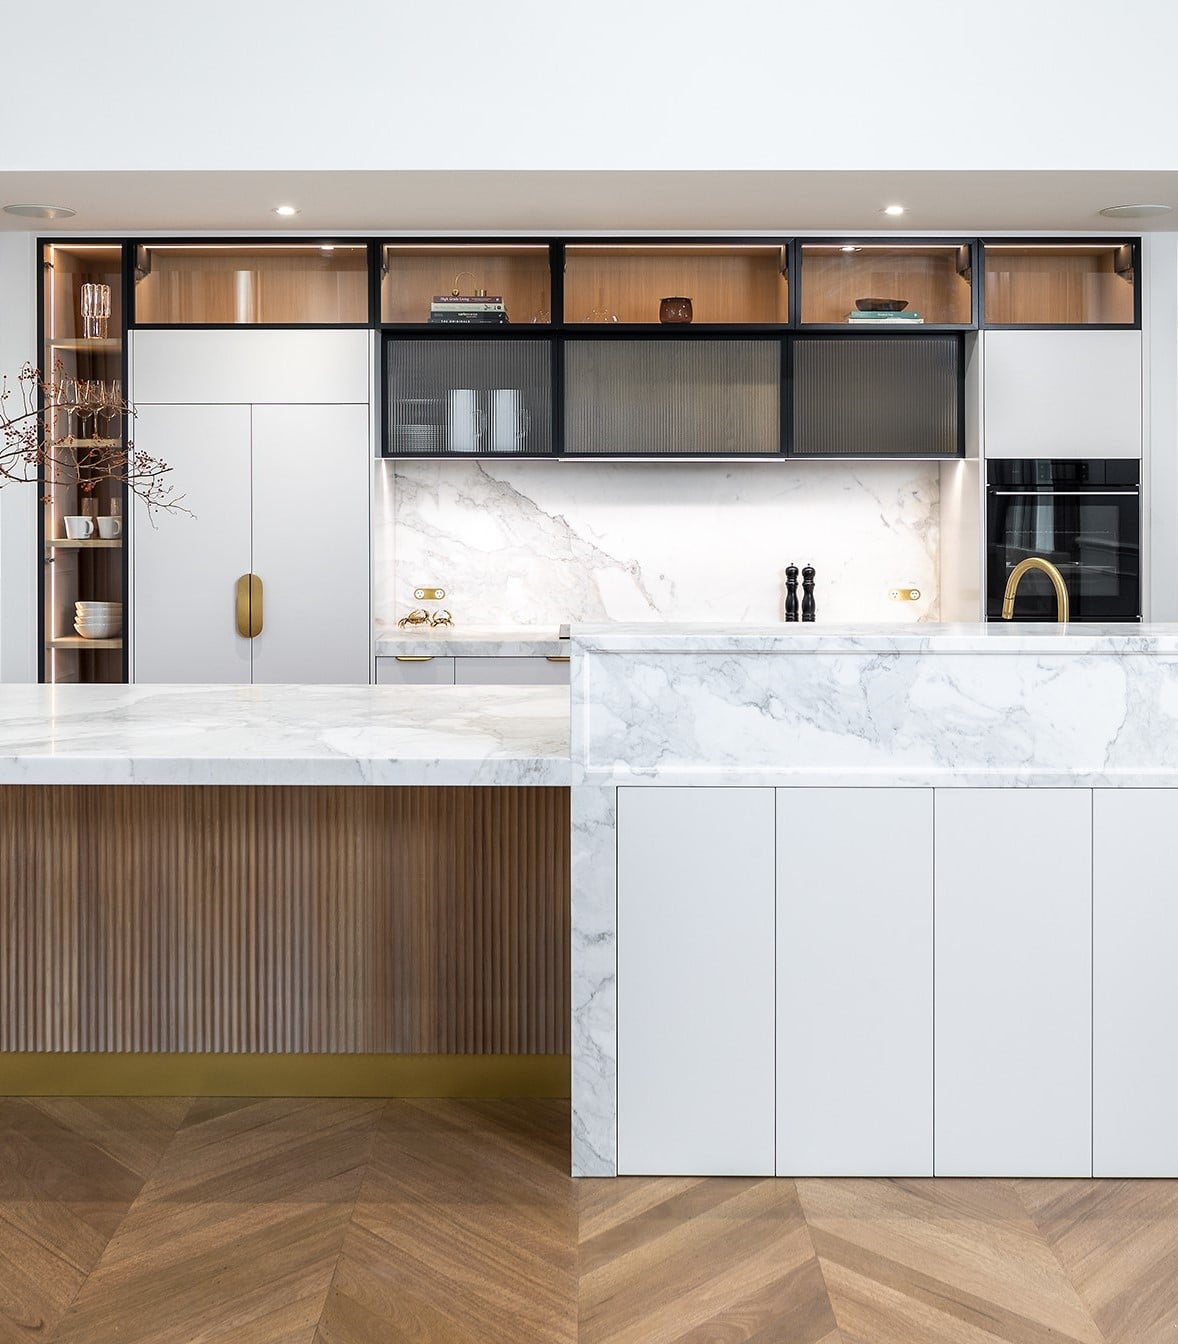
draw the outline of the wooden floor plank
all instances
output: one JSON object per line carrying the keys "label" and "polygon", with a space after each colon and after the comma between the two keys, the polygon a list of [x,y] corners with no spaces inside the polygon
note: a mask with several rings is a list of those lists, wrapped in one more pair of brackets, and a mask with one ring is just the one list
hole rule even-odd
{"label": "wooden floor plank", "polygon": [[798,1180],[800,1198],[829,1290],[834,1314],[846,1344],[1098,1344],[1106,1340],[1053,1253],[1022,1206],[1009,1180],[805,1180]]}
{"label": "wooden floor plank", "polygon": [[425,1344],[575,1344],[575,1191],[568,1175],[568,1111],[565,1102],[389,1102],[320,1328],[322,1344]]}
{"label": "wooden floor plank", "polygon": [[30,1099],[0,1098],[0,1344],[49,1338],[90,1274],[183,1120],[190,1103],[183,1099]]}
{"label": "wooden floor plank", "polygon": [[1178,1180],[1020,1180],[1014,1183],[1017,1193],[1111,1344],[1173,1344],[1178,1338]]}
{"label": "wooden floor plank", "polygon": [[229,1344],[311,1344],[359,1192],[383,1102],[270,1100],[255,1102],[235,1100],[197,1102],[54,1335],[54,1344],[91,1344],[112,1339],[124,1344]]}

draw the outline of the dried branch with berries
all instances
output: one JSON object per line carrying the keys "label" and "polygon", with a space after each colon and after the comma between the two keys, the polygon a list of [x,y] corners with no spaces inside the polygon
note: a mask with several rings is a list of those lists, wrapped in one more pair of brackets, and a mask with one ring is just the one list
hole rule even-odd
{"label": "dried branch with berries", "polygon": [[[82,496],[92,495],[104,481],[124,485],[153,512],[187,513],[170,477],[172,469],[166,462],[136,449],[131,438],[110,437],[109,430],[129,427],[135,410],[122,396],[117,384],[99,383],[88,384],[66,375],[62,363],[56,363],[50,378],[27,362],[19,372],[17,392],[10,388],[6,377],[0,380],[0,487],[13,482],[28,484],[52,482],[74,484]],[[102,437],[96,431],[101,420],[108,426],[108,436]],[[89,433],[71,433],[75,418],[84,432],[89,423]]]}

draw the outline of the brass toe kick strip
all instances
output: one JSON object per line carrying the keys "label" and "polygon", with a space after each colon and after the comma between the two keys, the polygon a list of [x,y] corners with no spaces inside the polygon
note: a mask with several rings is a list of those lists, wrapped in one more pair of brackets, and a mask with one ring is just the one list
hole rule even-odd
{"label": "brass toe kick strip", "polygon": [[431,1097],[539,1097],[566,1098],[570,1096],[570,1058],[566,1055],[178,1054],[32,1052],[0,1054],[0,1096],[160,1096]]}

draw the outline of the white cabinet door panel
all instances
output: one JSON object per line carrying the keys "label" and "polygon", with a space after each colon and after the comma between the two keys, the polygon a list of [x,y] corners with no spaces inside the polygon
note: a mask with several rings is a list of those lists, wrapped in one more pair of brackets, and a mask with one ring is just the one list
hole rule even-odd
{"label": "white cabinet door panel", "polygon": [[380,656],[376,658],[376,685],[419,685],[454,684],[454,659],[450,657],[433,657],[423,661],[403,661],[395,657]]}
{"label": "white cabinet door panel", "polygon": [[568,661],[554,662],[542,656],[460,656],[455,659],[455,682],[461,685],[557,685],[569,683],[569,665]]}
{"label": "white cabinet door panel", "polygon": [[245,330],[165,330],[133,332],[131,351],[133,401],[138,405],[153,403],[369,403],[370,334],[364,330]]}
{"label": "white cabinet door panel", "polygon": [[618,1169],[620,1174],[772,1175],[774,1171],[774,793],[771,788],[619,788],[617,840],[618,1111]]}
{"label": "white cabinet door panel", "polygon": [[777,1171],[779,1175],[931,1175],[933,1167],[933,795],[931,789],[805,788],[777,790]]}
{"label": "white cabinet door panel", "polygon": [[1094,794],[1094,1032],[1093,1175],[1105,1177],[1178,1177],[1178,1005],[1178,881],[1174,876],[1173,837],[1178,831],[1178,791],[1106,789]]}
{"label": "white cabinet door panel", "polygon": [[935,797],[935,1170],[939,1176],[1085,1176],[1091,1174],[1091,791],[1083,789],[938,789]]}
{"label": "white cabinet door panel", "polygon": [[253,406],[253,571],[263,580],[265,625],[253,642],[254,682],[367,684],[370,680],[371,638],[369,552],[369,426],[367,405]]}
{"label": "white cabinet door panel", "polygon": [[1142,348],[1140,331],[988,331],[984,333],[984,431],[986,456],[994,458],[1138,458],[1142,450]]}
{"label": "white cabinet door panel", "polygon": [[191,515],[149,514],[136,500],[133,532],[132,675],[135,682],[247,683],[251,682],[251,644],[237,634],[235,623],[236,580],[250,570],[250,408],[239,406],[144,406],[138,410],[134,431],[135,446],[173,466],[176,490]]}

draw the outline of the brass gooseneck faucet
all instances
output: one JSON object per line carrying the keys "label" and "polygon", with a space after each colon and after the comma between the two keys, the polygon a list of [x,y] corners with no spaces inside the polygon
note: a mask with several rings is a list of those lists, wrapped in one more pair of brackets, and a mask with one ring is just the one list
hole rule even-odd
{"label": "brass gooseneck faucet", "polygon": [[1038,570],[1047,574],[1054,588],[1057,602],[1057,621],[1066,624],[1069,620],[1069,599],[1063,576],[1055,565],[1044,559],[1034,556],[1023,560],[1011,571],[1005,590],[1002,609],[1002,619],[1011,620],[1013,616],[1016,593],[1022,579],[1030,570]]}

